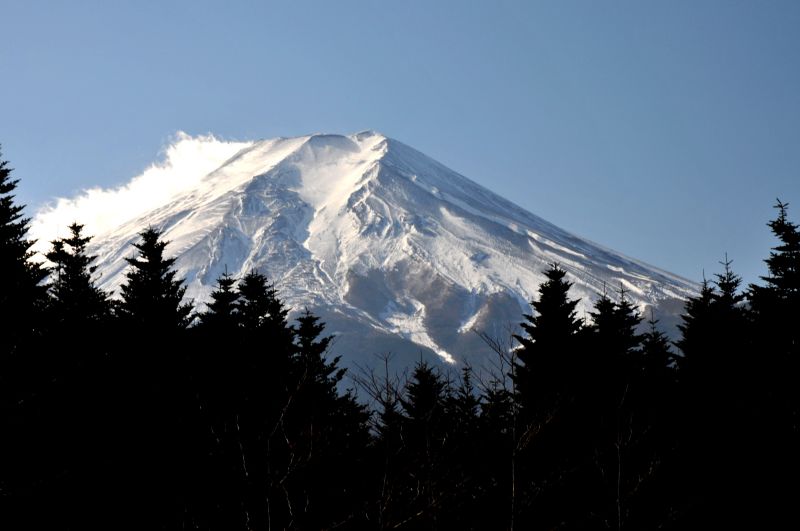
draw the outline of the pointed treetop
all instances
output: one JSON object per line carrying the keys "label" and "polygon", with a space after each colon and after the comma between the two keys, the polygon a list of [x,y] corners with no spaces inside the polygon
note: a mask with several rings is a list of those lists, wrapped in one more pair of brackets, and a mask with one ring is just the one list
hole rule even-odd
{"label": "pointed treetop", "polygon": [[238,304],[240,296],[238,292],[235,288],[236,280],[228,274],[227,271],[217,278],[217,285],[215,290],[211,294],[211,302],[207,303],[207,311],[200,315],[201,323],[215,328],[234,329],[238,324]]}
{"label": "pointed treetop", "polygon": [[239,299],[237,306],[242,325],[249,330],[270,330],[277,333],[279,330],[288,328],[287,320],[288,310],[279,298],[274,284],[262,273],[253,270],[246,274],[240,281],[237,288]]}
{"label": "pointed treetop", "polygon": [[51,282],[49,286],[53,311],[57,320],[61,322],[90,321],[99,321],[105,317],[109,309],[108,297],[94,282],[93,275],[98,267],[93,264],[97,257],[93,255],[88,255],[86,248],[92,237],[83,235],[83,225],[74,222],[69,226],[70,236],[53,240],[51,250],[46,254],[46,258],[53,263]]}
{"label": "pointed treetop", "polygon": [[577,317],[576,308],[579,301],[569,299],[568,292],[573,284],[565,279],[567,273],[556,263],[552,263],[544,273],[548,280],[541,284],[538,289],[539,295],[538,299],[531,302],[535,314],[525,316],[526,322],[522,323],[522,327],[529,337],[514,336],[524,345],[537,341],[547,343],[552,339],[553,346],[567,336],[571,336],[577,333],[581,327],[581,320]]}
{"label": "pointed treetop", "polygon": [[0,274],[2,281],[0,288],[0,310],[5,318],[0,339],[0,353],[12,352],[17,348],[19,340],[36,333],[41,329],[42,323],[39,313],[45,306],[46,296],[46,288],[43,283],[49,271],[39,263],[32,260],[34,253],[30,251],[35,241],[26,239],[29,221],[22,213],[25,206],[16,204],[14,194],[18,181],[11,179],[11,169],[6,161],[0,160]]}
{"label": "pointed treetop", "polygon": [[177,272],[172,268],[177,258],[166,258],[163,253],[168,242],[161,239],[162,233],[157,229],[150,227],[139,234],[141,240],[133,244],[138,251],[138,256],[125,259],[131,266],[126,275],[126,281],[121,287],[122,302],[120,309],[123,317],[133,322],[160,329],[180,329],[187,328],[192,307],[191,303],[183,304],[182,300],[186,289],[182,279],[176,279]]}
{"label": "pointed treetop", "polygon": [[731,306],[735,306],[744,300],[745,296],[739,290],[741,283],[741,277],[734,273],[731,267],[733,261],[729,259],[727,253],[725,253],[725,259],[719,263],[723,266],[723,272],[716,274],[714,283],[719,291],[717,296],[719,300]]}
{"label": "pointed treetop", "polygon": [[[762,278],[767,284],[766,288],[772,290],[773,294],[783,298],[800,296],[800,226],[788,220],[788,203],[783,203],[778,199],[775,207],[779,212],[778,217],[767,224],[780,242],[770,253],[770,257],[765,260],[768,267],[768,275]],[[759,291],[760,286],[751,286],[751,290]]]}

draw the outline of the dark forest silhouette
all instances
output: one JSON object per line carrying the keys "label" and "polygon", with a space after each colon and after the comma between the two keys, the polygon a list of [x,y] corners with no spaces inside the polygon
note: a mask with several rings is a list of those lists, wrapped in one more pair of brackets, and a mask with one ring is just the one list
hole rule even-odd
{"label": "dark forest silhouette", "polygon": [[800,439],[800,230],[781,201],[769,226],[778,242],[766,260],[769,272],[760,284],[743,287],[729,262],[686,303],[679,339],[674,345],[621,294],[598,298],[589,319],[578,318],[565,272],[553,263],[514,342],[486,336],[488,371],[464,367],[457,375],[420,360],[407,375],[390,374],[388,360],[347,380],[318,317],[306,310],[292,321],[272,282],[257,270],[239,278],[221,275],[207,305],[200,309],[182,300],[185,289],[158,229],[144,229],[132,247],[126,278],[116,300],[95,285],[95,257],[86,253],[90,239],[77,222],[69,227],[69,236],[51,242],[47,268],[33,258],[23,207],[14,201],[15,182],[6,161],[0,164],[0,528],[13,529],[591,529],[796,528]]}

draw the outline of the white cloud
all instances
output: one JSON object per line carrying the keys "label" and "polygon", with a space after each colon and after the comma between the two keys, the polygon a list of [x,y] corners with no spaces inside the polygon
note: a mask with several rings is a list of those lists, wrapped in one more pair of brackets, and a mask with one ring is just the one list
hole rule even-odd
{"label": "white cloud", "polygon": [[83,191],[73,198],[57,198],[53,203],[40,209],[31,221],[30,236],[38,240],[35,250],[40,251],[48,250],[51,240],[65,235],[68,224],[75,222],[85,225],[85,234],[99,236],[153,209],[165,204],[174,197],[197,186],[204,177],[216,169],[243,148],[250,146],[251,142],[234,142],[222,141],[211,135],[193,137],[183,132],[178,132],[171,144],[165,147],[162,160],[152,165],[125,185],[115,188],[93,188]]}

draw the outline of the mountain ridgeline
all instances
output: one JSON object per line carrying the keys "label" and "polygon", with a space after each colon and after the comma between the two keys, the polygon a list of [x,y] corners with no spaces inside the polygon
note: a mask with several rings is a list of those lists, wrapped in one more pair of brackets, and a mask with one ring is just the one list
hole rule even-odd
{"label": "mountain ridgeline", "polygon": [[[474,330],[502,333],[516,324],[544,278],[542,271],[553,261],[569,273],[582,315],[591,310],[592,302],[606,292],[613,298],[622,288],[631,302],[643,311],[653,308],[664,326],[674,329],[684,299],[700,290],[698,285],[567,233],[471,181],[412,148],[372,131],[347,136],[319,135],[241,143],[220,156],[218,167],[123,223],[96,234],[92,250],[98,257],[99,286],[116,293],[123,282],[131,245],[144,227],[158,227],[167,241],[179,275],[186,280],[186,296],[199,304],[208,301],[218,275],[226,272],[237,279],[254,270],[269,276],[292,311],[308,307],[328,322],[348,365],[368,363],[373,352],[392,352],[407,365],[420,357],[475,364],[486,348]],[[196,143],[199,150],[214,140],[184,138],[181,142]]]}
{"label": "mountain ridgeline", "polygon": [[[642,327],[641,301],[678,296],[693,286],[565,234],[440,167],[440,173],[408,174],[409,163],[423,156],[374,134],[270,141],[273,147],[286,143],[269,171],[236,182],[230,168],[271,151],[267,145],[252,145],[200,181],[228,183],[179,194],[164,207],[105,236],[96,246],[77,221],[46,245],[46,264],[36,258],[8,164],[0,161],[0,479],[0,526],[4,529],[428,530],[797,528],[798,482],[786,481],[800,473],[800,395],[796,384],[800,371],[800,230],[781,201],[769,226],[777,242],[766,261],[769,273],[758,285],[742,286],[729,261],[682,306],[678,342],[672,343],[651,321]],[[314,311],[340,296],[332,311],[353,312],[382,332],[431,346],[431,360],[418,356],[405,372],[395,370],[391,355],[375,357],[385,345],[384,336],[367,334],[350,344],[373,363],[345,369],[343,350]],[[528,246],[530,255],[552,259],[536,271],[530,300],[507,318],[519,325],[512,337],[488,333],[490,313],[492,290],[526,271],[509,240]],[[463,296],[469,327],[483,326],[483,351],[464,355],[432,332],[431,320],[449,323]],[[286,279],[303,280],[290,303],[263,265],[273,259]],[[609,270],[624,289],[614,297],[590,291]],[[499,219],[476,207],[475,198],[507,209]],[[483,241],[463,237],[474,224],[484,227]],[[207,289],[205,304],[193,304],[186,295]],[[473,283],[470,295],[463,295],[456,280]],[[146,218],[159,226],[132,228]],[[422,297],[442,296],[441,307]],[[400,292],[407,298],[385,302]]]}

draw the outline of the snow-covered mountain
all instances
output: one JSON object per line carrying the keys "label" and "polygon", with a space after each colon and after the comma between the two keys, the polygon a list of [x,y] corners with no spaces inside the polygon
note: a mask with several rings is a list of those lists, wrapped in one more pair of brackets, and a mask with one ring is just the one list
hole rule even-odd
{"label": "snow-covered mountain", "polygon": [[570,234],[522,209],[399,141],[369,131],[347,136],[323,134],[249,142],[222,142],[211,137],[180,136],[167,153],[167,160],[118,190],[90,190],[74,200],[63,200],[34,218],[32,234],[45,243],[74,219],[86,224],[100,259],[100,286],[118,292],[137,233],[147,226],[161,227],[170,243],[166,251],[179,257],[177,267],[188,283],[187,296],[205,302],[218,276],[225,271],[235,276],[257,268],[275,281],[286,304],[297,310],[307,306],[322,316],[338,338],[333,349],[349,364],[367,362],[373,354],[391,351],[406,363],[434,353],[447,362],[476,361],[490,353],[473,329],[501,335],[520,321],[542,280],[546,265],[557,261],[575,283],[571,294],[582,299],[581,311],[586,311],[604,289],[613,295],[621,285],[640,307],[659,307],[659,317],[668,320],[681,306],[680,300],[696,291],[696,284]]}

